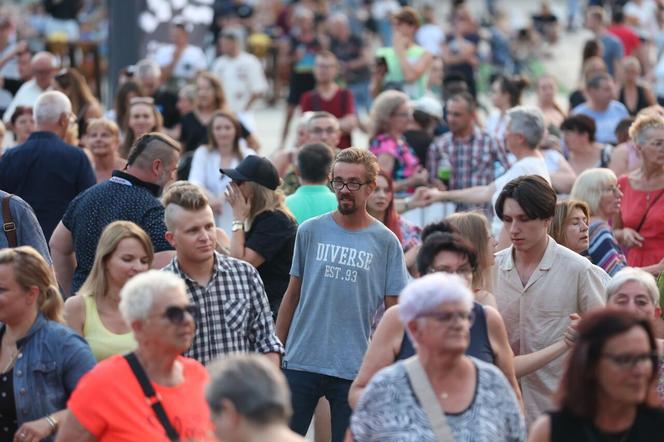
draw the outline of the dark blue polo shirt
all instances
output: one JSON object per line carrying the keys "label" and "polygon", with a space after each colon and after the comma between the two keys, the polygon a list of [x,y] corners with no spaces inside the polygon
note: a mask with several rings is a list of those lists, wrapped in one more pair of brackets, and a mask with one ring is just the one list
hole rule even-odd
{"label": "dark blue polo shirt", "polygon": [[96,184],[96,177],[89,160],[82,149],[66,144],[53,132],[38,131],[31,134],[25,143],[7,151],[0,159],[0,189],[19,196],[29,204],[33,209],[47,241],[62,217],[68,205],[79,193]]}
{"label": "dark blue polo shirt", "polygon": [[164,207],[157,198],[160,188],[156,185],[142,181],[129,174],[115,170],[111,179],[93,186],[73,200],[67,209],[62,220],[63,224],[72,234],[77,265],[72,281],[72,294],[77,292],[87,277],[92,267],[99,238],[107,225],[118,220],[133,221],[149,234],[156,252],[173,249],[165,239]]}

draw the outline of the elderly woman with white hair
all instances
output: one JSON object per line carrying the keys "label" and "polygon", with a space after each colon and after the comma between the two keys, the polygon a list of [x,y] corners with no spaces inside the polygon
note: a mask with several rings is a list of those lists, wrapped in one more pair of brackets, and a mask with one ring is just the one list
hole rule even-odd
{"label": "elderly woman with white hair", "polygon": [[206,397],[210,408],[216,435],[219,439],[228,442],[259,441],[284,442],[304,441],[305,439],[288,428],[288,421],[292,413],[290,393],[286,379],[280,370],[262,354],[237,354],[227,356],[210,366],[211,379],[206,391]]}
{"label": "elderly woman with white hair", "polygon": [[456,275],[434,273],[414,281],[403,290],[399,299],[401,320],[416,346],[416,355],[382,370],[376,374],[362,395],[351,419],[351,430],[355,441],[414,440],[423,442],[447,440],[525,441],[525,426],[515,394],[501,372],[495,366],[463,354],[469,344],[470,327],[473,320],[472,309],[473,295],[462,278]]}
{"label": "elderly woman with white hair", "polygon": [[[495,203],[504,186],[511,180],[524,175],[538,175],[550,182],[550,178],[544,157],[539,148],[545,133],[544,119],[542,113],[536,107],[518,106],[513,108],[508,112],[509,120],[505,133],[505,142],[508,149],[516,158],[516,162],[501,176],[494,181],[487,185],[448,191],[430,190],[428,194],[430,202],[442,201],[452,201],[471,204]],[[502,221],[495,216],[492,226],[493,235],[498,235],[502,227]],[[505,241],[499,241],[500,244],[505,245]]]}
{"label": "elderly woman with white hair", "polygon": [[181,356],[190,346],[194,337],[196,306],[191,304],[188,298],[184,281],[174,274],[152,270],[134,277],[125,284],[120,293],[120,312],[131,328],[138,345],[134,352],[124,356],[116,355],[101,362],[81,380],[68,403],[68,413],[58,433],[57,441],[176,440],[214,441],[209,412],[204,395],[204,388],[208,378],[205,368],[195,360]]}
{"label": "elderly woman with white hair", "polygon": [[[617,308],[629,311],[639,317],[652,320],[656,326],[661,326],[661,318],[660,295],[655,278],[648,272],[642,269],[631,267],[625,267],[614,276],[606,288],[607,298],[607,307]],[[660,356],[659,373],[656,387],[658,395],[652,402],[659,406],[664,406],[664,340],[657,339],[658,352]]]}
{"label": "elderly woman with white hair", "polygon": [[590,217],[588,221],[589,235],[589,242],[588,253],[593,264],[602,267],[609,275],[613,276],[628,264],[621,248],[616,240],[610,223],[612,219],[620,214],[620,203],[623,195],[617,184],[617,177],[611,169],[605,168],[592,168],[585,171],[579,175],[572,189],[570,197],[575,200],[585,202],[590,210]]}

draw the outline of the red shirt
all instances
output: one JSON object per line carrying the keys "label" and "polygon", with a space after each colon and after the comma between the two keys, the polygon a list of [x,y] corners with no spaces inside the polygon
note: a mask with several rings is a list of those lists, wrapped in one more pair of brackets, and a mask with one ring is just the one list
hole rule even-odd
{"label": "red shirt", "polygon": [[[70,411],[77,419],[83,427],[100,441],[127,442],[137,441],[150,442],[168,442],[168,436],[148,403],[136,378],[124,357],[117,355],[102,361],[82,378],[67,404]],[[162,403],[171,423],[183,440],[214,441],[213,429],[204,393],[208,377],[205,368],[195,360],[183,357],[178,357],[183,367],[184,381],[174,387],[167,387],[152,383],[155,390],[161,398]]]}
{"label": "red shirt", "polygon": [[[302,112],[313,111],[325,111],[330,113],[339,119],[351,114],[355,114],[354,99],[351,91],[344,88],[339,88],[331,100],[326,100],[314,89],[303,94],[300,100],[300,105]],[[339,146],[331,146],[343,149],[352,146],[351,136],[347,133],[342,133],[339,144]]]}
{"label": "red shirt", "polygon": [[638,36],[632,29],[627,26],[619,24],[615,24],[608,27],[607,30],[610,33],[614,35],[623,43],[625,56],[631,55],[634,50],[639,47],[641,42]]}

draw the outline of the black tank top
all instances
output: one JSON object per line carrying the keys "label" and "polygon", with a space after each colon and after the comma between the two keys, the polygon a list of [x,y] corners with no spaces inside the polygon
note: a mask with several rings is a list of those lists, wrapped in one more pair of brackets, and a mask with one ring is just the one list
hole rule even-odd
{"label": "black tank top", "polygon": [[636,418],[631,428],[626,431],[617,433],[608,433],[600,430],[591,422],[571,415],[568,411],[564,410],[549,413],[551,424],[550,442],[609,442],[618,441],[641,442],[660,441],[664,440],[664,410],[640,406],[637,411]]}
{"label": "black tank top", "polygon": [[[485,362],[493,364],[495,359],[488,334],[488,330],[485,312],[481,303],[473,302],[473,311],[475,318],[470,330],[470,342],[465,354],[481,360]],[[404,332],[403,340],[396,359],[398,360],[407,359],[415,354],[415,350],[411,340],[406,332]]]}
{"label": "black tank top", "polygon": [[644,87],[637,85],[637,98],[636,107],[633,109],[629,108],[626,102],[624,92],[624,87],[621,87],[620,92],[619,101],[624,104],[628,111],[630,116],[634,116],[641,110],[648,107],[648,103],[646,99]]}

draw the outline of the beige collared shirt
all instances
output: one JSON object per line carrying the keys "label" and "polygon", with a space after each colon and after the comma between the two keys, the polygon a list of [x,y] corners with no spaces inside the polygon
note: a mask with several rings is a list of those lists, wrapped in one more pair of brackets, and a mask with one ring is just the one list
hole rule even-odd
{"label": "beige collared shirt", "polygon": [[[569,315],[573,313],[582,314],[594,308],[604,306],[605,281],[589,260],[557,243],[549,237],[548,244],[539,265],[524,286],[520,279],[514,262],[512,246],[498,253],[493,270],[494,290],[498,307],[506,326],[510,343],[516,355],[528,354],[542,349],[562,339],[565,330],[570,322]],[[551,396],[557,388],[564,369],[566,357],[559,357],[536,372],[520,378],[520,382],[526,411],[526,421],[529,425],[542,413],[552,408]]]}

